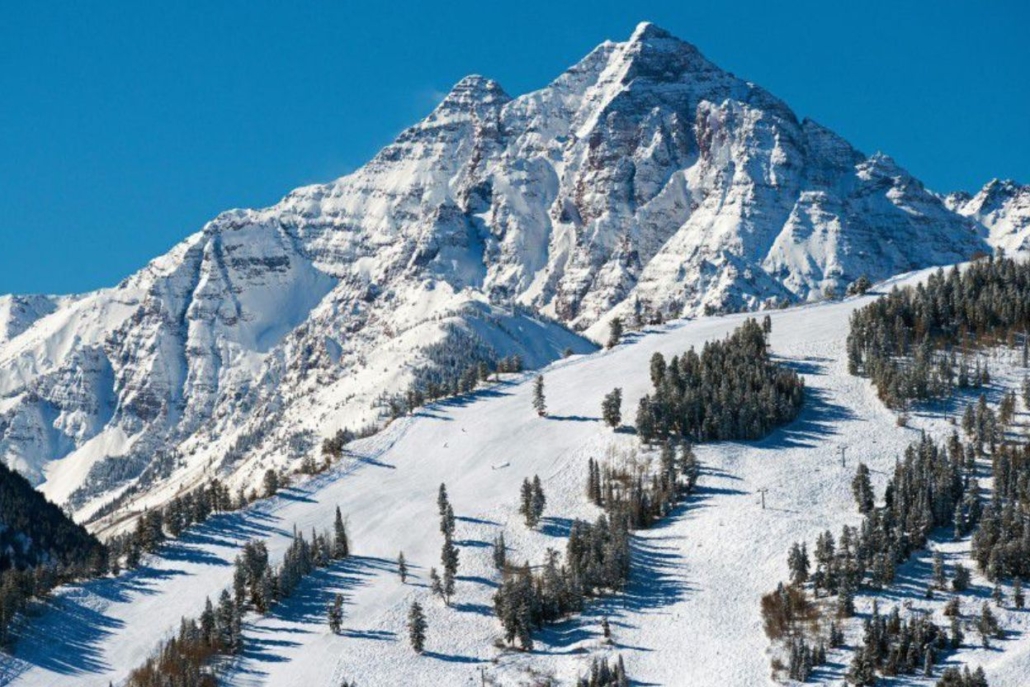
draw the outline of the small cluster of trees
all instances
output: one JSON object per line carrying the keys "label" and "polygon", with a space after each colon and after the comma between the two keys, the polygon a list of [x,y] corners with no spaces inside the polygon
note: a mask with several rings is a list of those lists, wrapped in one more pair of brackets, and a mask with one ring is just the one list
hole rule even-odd
{"label": "small cluster of trees", "polygon": [[975,671],[971,672],[967,666],[960,671],[957,667],[950,667],[945,669],[937,682],[935,687],[990,687],[982,667],[978,666]]}
{"label": "small cluster of trees", "polygon": [[1024,365],[1030,364],[1030,264],[1003,258],[992,258],[976,262],[963,271],[953,267],[947,274],[940,269],[923,284],[902,289],[895,287],[888,295],[853,313],[847,344],[849,372],[871,377],[881,399],[890,407],[901,408],[911,401],[945,397],[955,388],[977,387],[989,382],[989,373],[977,358],[971,366],[970,353],[995,344],[1018,345],[1022,346]]}
{"label": "small cluster of trees", "polygon": [[1000,446],[992,455],[993,497],[984,508],[980,518],[980,525],[972,538],[972,555],[981,571],[993,581],[1011,577],[1030,579],[1030,442],[1019,445],[1008,444]]}
{"label": "small cluster of trees", "polygon": [[522,649],[531,650],[533,646],[532,631],[554,622],[571,613],[582,609],[585,598],[621,589],[628,577],[630,560],[628,523],[624,520],[610,520],[602,514],[594,524],[576,520],[572,525],[563,562],[558,551],[548,549],[545,562],[538,574],[533,573],[528,562],[521,566],[505,566],[503,582],[494,597],[495,612],[503,627],[505,641],[512,644],[517,640]]}
{"label": "small cluster of trees", "polygon": [[[344,521],[337,507],[333,531],[319,534],[312,533],[310,541],[296,531],[281,565],[273,568],[269,563],[265,542],[256,540],[247,543],[235,562],[233,587],[222,591],[216,606],[207,598],[203,611],[198,618],[182,619],[179,632],[160,646],[142,665],[131,672],[127,681],[128,687],[214,687],[217,683],[211,664],[216,657],[238,653],[242,648],[242,617],[249,608],[265,614],[281,599],[289,597],[303,578],[318,568],[349,555],[350,547]],[[342,621],[342,597],[340,601]]]}
{"label": "small cluster of trees", "polygon": [[654,475],[646,473],[645,464],[629,460],[630,465],[613,465],[603,468],[593,459],[589,459],[586,492],[589,499],[605,511],[593,524],[578,520],[573,523],[563,558],[555,549],[549,549],[539,572],[534,573],[527,562],[520,567],[508,564],[503,534],[494,541],[493,562],[503,573],[503,582],[494,598],[495,612],[504,629],[504,638],[510,645],[517,641],[524,650],[532,649],[532,631],[581,610],[587,598],[622,589],[630,573],[630,533],[632,529],[647,527],[669,512],[676,501],[689,495],[695,487],[701,469],[689,445],[669,441],[662,449],[657,471]]}
{"label": "small cluster of trees", "polygon": [[903,620],[896,606],[886,617],[880,613],[875,599],[871,616],[864,621],[864,632],[862,644],[857,648],[847,673],[848,682],[855,685],[874,685],[877,681],[877,671],[884,676],[911,675],[920,673],[931,677],[935,665],[945,653],[958,648],[962,641],[961,630],[956,627],[957,633],[950,634],[924,615]]}
{"label": "small cluster of trees", "polygon": [[251,607],[262,613],[268,613],[280,600],[291,596],[298,583],[317,568],[329,565],[332,561],[344,559],[350,555],[350,544],[346,526],[338,507],[332,531],[317,533],[313,531],[309,540],[296,531],[281,564],[275,567],[270,564],[267,549],[262,541],[256,540],[247,543],[236,560],[233,587],[237,603]]}
{"label": "small cluster of trees", "polygon": [[622,657],[620,654],[615,661],[610,662],[607,657],[596,658],[592,661],[589,674],[580,678],[577,682],[577,687],[628,687],[630,683],[627,675]]}
{"label": "small cluster of trees", "polygon": [[690,444],[670,439],[663,443],[660,455],[658,469],[649,474],[644,464],[625,463],[608,465],[602,468],[601,463],[589,458],[586,493],[589,500],[602,508],[613,518],[626,518],[633,529],[647,528],[666,515],[679,500],[691,494],[695,488],[700,472],[700,465]]}
{"label": "small cluster of trees", "polygon": [[546,505],[546,499],[539,476],[535,474],[531,482],[527,477],[523,482],[520,493],[520,502],[519,513],[524,517],[527,528],[535,528],[542,516]]}
{"label": "small cluster of trees", "polygon": [[256,492],[248,495],[241,489],[234,498],[229,489],[216,478],[206,485],[186,494],[177,496],[164,507],[145,510],[137,520],[135,529],[131,532],[111,538],[108,542],[112,570],[116,575],[123,565],[130,570],[139,566],[143,553],[153,553],[169,538],[177,538],[190,527],[203,523],[214,514],[241,509],[257,497]]}
{"label": "small cluster of trees", "polygon": [[443,599],[448,606],[455,590],[455,584],[459,563],[459,552],[453,540],[455,524],[454,512],[449,500],[445,484],[441,483],[439,488],[437,502],[440,518],[440,529],[445,538],[441,551],[441,564],[443,571],[442,579],[435,567],[430,569],[430,586],[433,593]]}
{"label": "small cluster of trees", "polygon": [[388,417],[397,418],[410,413],[420,407],[438,400],[470,393],[481,385],[486,383],[492,374],[517,373],[523,371],[523,359],[517,354],[499,358],[493,348],[476,336],[451,325],[443,341],[426,347],[421,351],[428,359],[428,363],[413,370],[414,379],[405,393],[379,398],[376,403],[384,409]]}
{"label": "small cluster of trees", "polygon": [[766,331],[755,319],[748,319],[725,340],[706,343],[700,355],[692,349],[682,356],[674,357],[667,363],[659,352],[651,357],[650,371],[654,392],[641,398],[636,415],[636,429],[641,440],[647,443],[672,436],[688,438],[694,441],[749,440],[762,438],[776,427],[792,421],[800,411],[804,396],[804,382],[797,373],[772,361],[767,348]]}

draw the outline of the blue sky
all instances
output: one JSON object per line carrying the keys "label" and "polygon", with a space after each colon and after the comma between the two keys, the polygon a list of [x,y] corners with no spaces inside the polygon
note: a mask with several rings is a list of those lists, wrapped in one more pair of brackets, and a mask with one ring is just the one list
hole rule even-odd
{"label": "blue sky", "polygon": [[555,2],[290,2],[241,1],[113,2],[10,2],[0,7],[0,292],[73,292],[114,284],[227,208],[270,205],[295,186],[336,178],[360,165],[405,127],[425,115],[454,82],[470,72],[490,76],[514,96],[542,86],[604,39],[625,40],[640,20],[651,20],[696,45],[718,65],[766,87],[796,110],[838,131],[865,152],[886,151],[935,190],[975,189],[994,176],[1030,183],[1030,40],[1030,3],[1014,0],[991,2],[733,2]]}

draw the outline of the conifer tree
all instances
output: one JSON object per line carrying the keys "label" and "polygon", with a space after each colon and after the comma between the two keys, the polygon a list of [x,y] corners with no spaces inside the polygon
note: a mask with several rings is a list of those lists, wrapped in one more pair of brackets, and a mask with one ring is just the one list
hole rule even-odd
{"label": "conifer tree", "polygon": [[403,551],[401,551],[398,556],[397,563],[397,568],[399,576],[403,585],[406,583],[408,573],[408,569]]}
{"label": "conifer tree", "polygon": [[860,513],[865,514],[873,510],[875,504],[874,495],[870,479],[870,475],[868,467],[863,463],[859,463],[855,476],[852,482],[852,491]]}
{"label": "conifer tree", "polygon": [[345,523],[338,505],[335,510],[334,531],[334,535],[332,551],[332,557],[339,560],[350,556],[350,547]]}
{"label": "conifer tree", "polygon": [[410,644],[416,653],[421,654],[424,650],[428,625],[421,605],[416,601],[411,604],[409,609],[408,620],[408,632]]}
{"label": "conifer tree", "polygon": [[495,538],[493,545],[493,562],[496,569],[503,571],[506,565],[506,547],[503,532]]}
{"label": "conifer tree", "polygon": [[622,337],[624,329],[622,319],[619,317],[614,317],[610,323],[610,332],[606,347],[610,349],[619,344]]}
{"label": "conifer tree", "polygon": [[337,593],[329,604],[327,612],[329,629],[332,633],[337,634],[341,631],[344,613],[343,606],[343,594]]}
{"label": "conifer tree", "polygon": [[431,567],[429,575],[430,581],[430,589],[433,594],[442,598],[444,597],[444,590],[442,581],[435,567]]}
{"label": "conifer tree", "polygon": [[616,388],[604,397],[602,404],[602,417],[604,422],[611,427],[616,428],[620,426],[622,417],[621,412],[622,393],[621,388]]}
{"label": "conifer tree", "polygon": [[269,497],[274,496],[279,490],[280,486],[278,473],[270,468],[264,472],[263,482],[264,496]]}
{"label": "conifer tree", "polygon": [[533,526],[535,526],[541,519],[545,510],[546,504],[546,498],[542,488],[542,484],[538,475],[534,475],[532,486],[532,493],[530,501],[530,508],[533,515]]}
{"label": "conifer tree", "polygon": [[546,404],[544,393],[544,379],[542,375],[538,375],[534,381],[532,403],[534,409],[541,418],[547,415]]}

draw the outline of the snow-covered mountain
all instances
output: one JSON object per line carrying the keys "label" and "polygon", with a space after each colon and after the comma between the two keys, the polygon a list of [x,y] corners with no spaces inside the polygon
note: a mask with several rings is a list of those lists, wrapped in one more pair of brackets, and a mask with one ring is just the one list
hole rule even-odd
{"label": "snow-covered mountain", "polygon": [[945,198],[947,206],[962,215],[974,219],[987,229],[989,242],[994,246],[1010,251],[1026,250],[1030,249],[1030,185],[1021,185],[1011,180],[1002,180],[994,179],[983,187],[976,195],[971,196],[966,193],[953,193]]}
{"label": "snow-covered mountain", "polygon": [[462,79],[427,118],[407,130],[358,171],[330,183],[297,189],[269,209],[228,211],[115,288],[73,297],[0,299],[0,456],[82,517],[95,518],[165,501],[178,491],[218,475],[238,487],[266,468],[298,460],[329,433],[375,420],[377,397],[406,388],[417,367],[433,363],[427,347],[449,347],[480,358],[518,354],[531,366],[593,347],[577,330],[597,340],[614,314],[675,317],[814,299],[863,275],[878,279],[923,266],[956,263],[987,247],[987,214],[955,211],[885,155],[865,156],[827,128],[800,118],[770,93],[713,65],[693,47],[651,24],[641,24],[625,43],[605,42],[542,90],[511,99],[497,83],[477,75]]}

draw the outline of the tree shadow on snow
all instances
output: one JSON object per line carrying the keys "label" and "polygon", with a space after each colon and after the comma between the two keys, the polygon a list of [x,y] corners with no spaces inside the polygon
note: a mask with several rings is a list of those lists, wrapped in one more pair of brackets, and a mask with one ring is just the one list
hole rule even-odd
{"label": "tree shadow on snow", "polygon": [[829,400],[828,395],[824,390],[806,387],[804,402],[798,417],[792,422],[775,430],[766,438],[748,444],[761,448],[775,450],[799,447],[811,448],[825,443],[827,437],[839,434],[839,427],[842,422],[856,420],[856,416],[850,408]]}
{"label": "tree shadow on snow", "polygon": [[545,536],[563,539],[567,539],[570,533],[573,522],[571,518],[552,516],[546,516],[541,519],[539,532]]}
{"label": "tree shadow on snow", "polygon": [[602,418],[592,416],[570,415],[563,415],[547,414],[544,419],[555,421],[588,422],[600,422]]}

